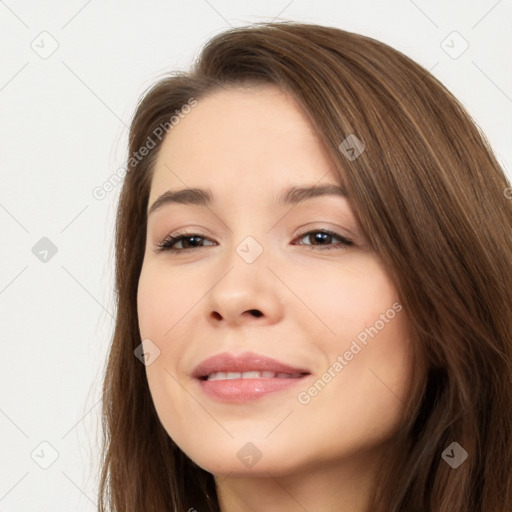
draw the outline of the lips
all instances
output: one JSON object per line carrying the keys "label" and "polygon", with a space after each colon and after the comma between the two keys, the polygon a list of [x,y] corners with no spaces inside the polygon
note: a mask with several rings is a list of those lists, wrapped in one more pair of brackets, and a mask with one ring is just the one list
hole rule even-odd
{"label": "lips", "polygon": [[268,357],[250,352],[237,355],[222,353],[209,358],[200,363],[194,370],[192,375],[198,382],[202,390],[211,398],[222,401],[233,402],[243,402],[260,397],[269,393],[287,389],[298,382],[311,373],[306,369],[289,365]]}
{"label": "lips", "polygon": [[[310,374],[307,369],[293,367],[268,357],[249,352],[237,356],[227,353],[222,353],[209,358],[200,363],[193,372],[193,377],[205,380],[212,374],[219,373],[231,374],[230,378],[236,378],[232,374],[245,374],[255,372],[270,372],[284,376],[299,376],[303,374]],[[257,378],[259,377],[245,375],[241,378]],[[263,379],[276,376],[262,375]]]}

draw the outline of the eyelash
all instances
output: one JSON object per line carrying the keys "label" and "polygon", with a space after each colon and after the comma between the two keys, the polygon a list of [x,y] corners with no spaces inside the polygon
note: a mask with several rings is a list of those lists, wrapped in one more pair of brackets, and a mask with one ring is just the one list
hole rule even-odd
{"label": "eyelash", "polygon": [[[191,238],[202,238],[206,239],[208,238],[196,233],[178,233],[165,238],[164,240],[156,245],[155,252],[159,253],[162,252],[181,253],[200,248],[202,246],[195,247],[191,247],[180,249],[172,248],[172,245],[184,239]],[[342,236],[335,232],[328,230],[323,230],[319,229],[305,232],[297,236],[299,239],[311,234],[320,233],[332,236],[339,239],[342,242],[336,247],[323,246],[321,245],[317,246],[310,244],[306,244],[306,246],[313,247],[317,247],[321,250],[331,250],[337,248],[341,249],[355,245],[352,241]]]}

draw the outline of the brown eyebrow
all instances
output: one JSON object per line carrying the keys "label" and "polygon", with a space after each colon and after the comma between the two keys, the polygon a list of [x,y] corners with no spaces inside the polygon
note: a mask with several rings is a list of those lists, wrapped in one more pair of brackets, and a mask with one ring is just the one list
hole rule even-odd
{"label": "brown eyebrow", "polygon": [[[176,190],[169,190],[165,192],[156,199],[148,210],[148,216],[164,205],[176,203],[181,204],[208,206],[213,202],[213,195],[209,189],[191,188]],[[285,205],[296,204],[301,201],[312,198],[322,196],[331,195],[347,197],[347,193],[345,188],[339,185],[331,184],[317,186],[294,186],[287,189],[280,194],[277,200],[278,205]]]}

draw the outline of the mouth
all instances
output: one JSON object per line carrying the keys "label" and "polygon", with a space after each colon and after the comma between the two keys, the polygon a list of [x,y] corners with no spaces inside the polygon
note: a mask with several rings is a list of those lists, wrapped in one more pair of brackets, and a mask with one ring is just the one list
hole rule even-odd
{"label": "mouth", "polygon": [[262,355],[247,352],[240,355],[235,355],[227,353],[222,353],[207,359],[197,366],[193,374],[201,389],[208,397],[217,401],[238,403],[245,402],[259,398],[275,392],[288,390],[306,377],[311,374],[308,370],[290,365]]}
{"label": "mouth", "polygon": [[244,379],[272,379],[277,378],[282,379],[299,378],[309,373],[295,373],[291,374],[283,372],[263,371],[259,371],[238,372],[221,372],[223,371],[212,372],[200,378],[200,380],[209,381]]}

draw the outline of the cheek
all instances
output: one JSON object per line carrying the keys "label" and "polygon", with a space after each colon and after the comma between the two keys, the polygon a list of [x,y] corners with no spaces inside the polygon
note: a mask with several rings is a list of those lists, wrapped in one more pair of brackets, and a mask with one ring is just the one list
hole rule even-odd
{"label": "cheek", "polygon": [[198,300],[201,292],[188,281],[184,282],[183,273],[171,274],[169,269],[162,269],[154,265],[147,265],[142,269],[138,284],[137,297],[138,319],[141,336],[145,338],[165,340],[171,336],[175,337],[175,330],[186,317],[187,313]]}
{"label": "cheek", "polygon": [[137,295],[138,320],[141,339],[149,339],[158,347],[159,356],[145,368],[149,387],[159,416],[164,426],[169,426],[168,418],[174,417],[175,411],[180,411],[186,405],[189,397],[177,381],[182,377],[178,370],[178,365],[187,349],[190,336],[194,329],[194,307],[200,306],[200,300],[205,292],[193,284],[189,275],[181,271],[174,272],[170,269],[149,264],[143,267],[139,279]]}
{"label": "cheek", "polygon": [[307,297],[310,309],[317,314],[326,328],[323,335],[317,337],[316,346],[322,351],[326,367],[319,369],[320,375],[311,388],[303,390],[302,401],[305,411],[335,430],[337,425],[353,425],[349,432],[356,437],[364,432],[370,442],[383,439],[393,431],[400,421],[409,390],[413,357],[408,335],[406,314],[400,302],[396,289],[376,260],[369,259],[357,267],[339,266],[322,276],[316,275],[316,287],[310,280],[303,283],[303,294],[309,286]]}
{"label": "cheek", "polygon": [[[176,419],[187,408],[186,397],[176,379],[176,370],[173,362],[180,358],[180,352],[186,344],[180,344],[179,340],[184,339],[183,332],[186,322],[186,311],[190,309],[185,288],[176,293],[176,280],[166,276],[166,272],[148,264],[142,269],[139,281],[137,293],[138,320],[141,339],[149,339],[158,347],[159,355],[150,364],[145,366],[146,375],[151,396],[160,422],[170,437],[181,437],[183,433]],[[184,319],[179,322],[180,317]],[[173,344],[169,342],[172,338]]]}
{"label": "cheek", "polygon": [[[381,315],[391,318],[399,315],[392,306],[399,303],[398,295],[394,286],[377,260],[371,255],[359,255],[352,258],[347,257],[341,262],[319,265],[296,277],[293,286],[297,296],[302,299],[312,315],[307,314],[308,320],[316,322],[322,330],[324,335],[321,344],[327,351],[349,349],[351,340],[360,334],[363,339],[365,329],[375,325],[382,327]],[[389,332],[388,326],[394,323],[392,318],[385,326]]]}

